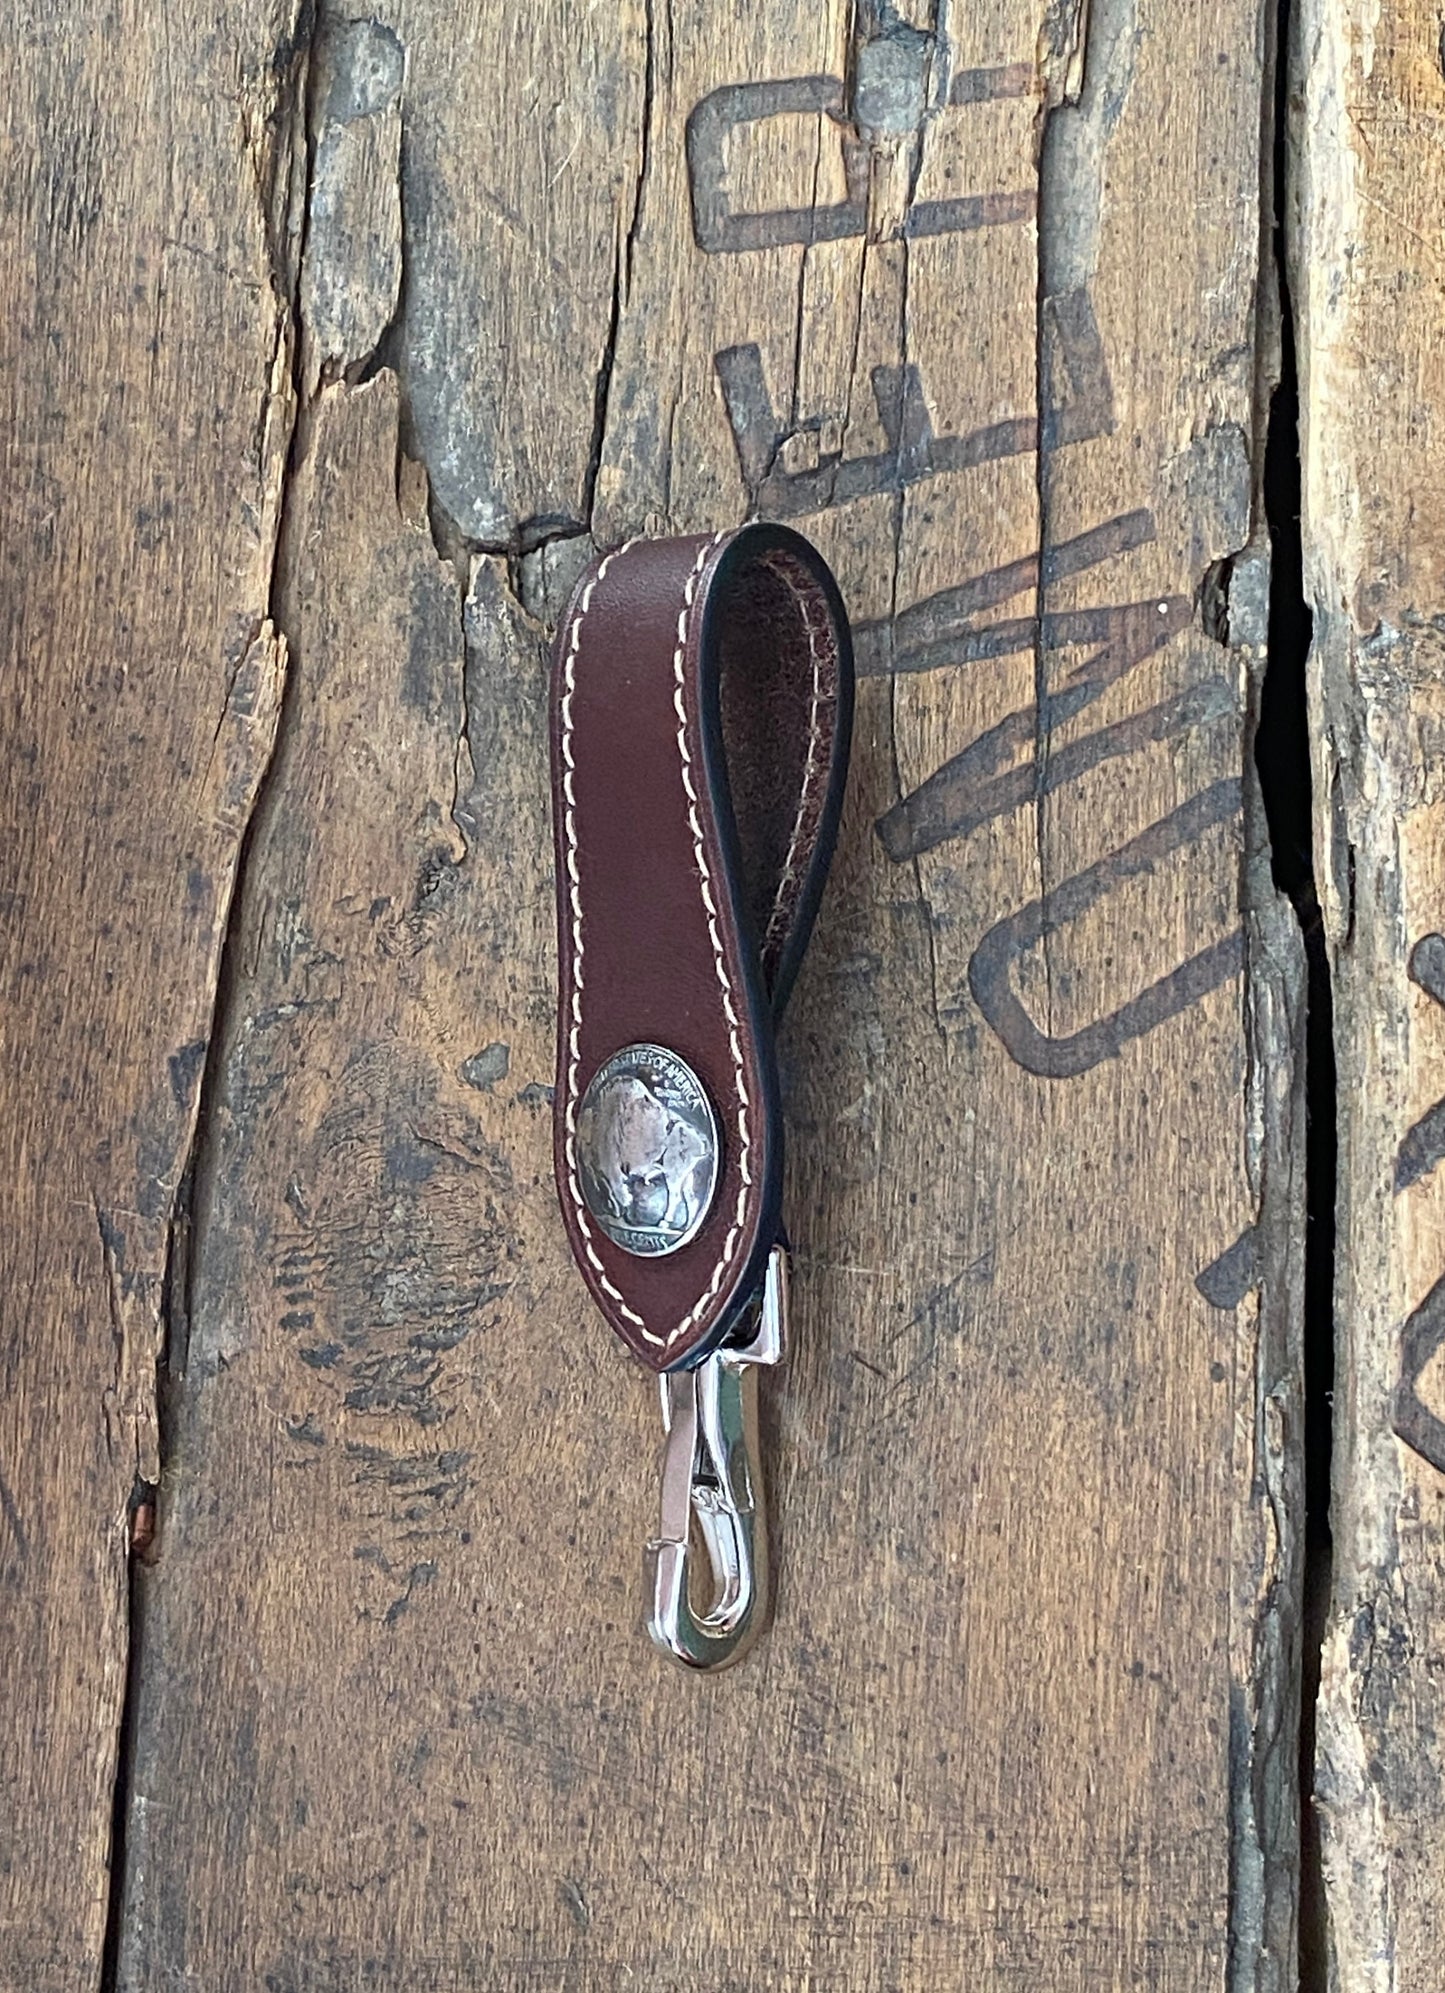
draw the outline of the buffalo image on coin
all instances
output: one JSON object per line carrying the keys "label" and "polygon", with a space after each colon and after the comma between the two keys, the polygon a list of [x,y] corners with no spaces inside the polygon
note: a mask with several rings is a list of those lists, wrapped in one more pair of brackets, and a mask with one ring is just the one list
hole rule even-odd
{"label": "buffalo image on coin", "polygon": [[638,1256],[656,1256],[675,1251],[695,1235],[711,1204],[717,1183],[719,1142],[714,1112],[700,1081],[683,1059],[662,1047],[636,1044],[616,1053],[599,1068],[585,1092],[578,1114],[576,1146],[581,1188],[588,1210],[612,1242]]}

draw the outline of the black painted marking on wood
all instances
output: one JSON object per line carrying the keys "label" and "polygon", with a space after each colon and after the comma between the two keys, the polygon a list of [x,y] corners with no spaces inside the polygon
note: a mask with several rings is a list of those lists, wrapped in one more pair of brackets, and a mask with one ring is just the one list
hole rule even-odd
{"label": "black painted marking on wood", "polygon": [[1441,1277],[1406,1323],[1402,1333],[1401,1374],[1396,1394],[1393,1428],[1397,1435],[1439,1473],[1445,1474],[1445,1421],[1428,1407],[1419,1394],[1419,1384],[1426,1368],[1445,1344],[1445,1276]]}
{"label": "black painted marking on wood", "polygon": [[1441,1099],[1417,1121],[1402,1140],[1397,1153],[1394,1180],[1394,1188],[1397,1194],[1428,1175],[1445,1156],[1445,1099]]}
{"label": "black painted marking on wood", "polygon": [[[1036,735],[1032,712],[1021,709],[954,758],[877,821],[878,834],[890,858],[900,864],[1055,791],[1107,761],[1224,719],[1237,721],[1238,703],[1234,685],[1221,678],[1211,678],[1149,709],[1101,729],[1050,754],[1041,772],[1027,762],[994,776],[991,766],[1002,749],[1031,746]],[[1096,698],[1104,684],[1096,680],[1086,688]]]}
{"label": "black painted marking on wood", "polygon": [[[844,88],[840,79],[825,74],[723,86],[700,100],[687,117],[686,142],[694,233],[698,246],[708,253],[730,253],[795,244],[810,244],[862,234],[867,221],[867,149],[843,127]],[[726,148],[734,131],[785,115],[826,116],[839,123],[848,199],[828,207],[805,206],[751,214],[733,212],[727,187]]]}
{"label": "black painted marking on wood", "polygon": [[[703,252],[728,254],[865,236],[868,223],[869,148],[849,119],[845,85],[837,76],[817,75],[725,85],[699,100],[687,117],[686,144],[694,236]],[[750,213],[732,209],[726,158],[729,141],[749,127],[789,115],[825,117],[837,127],[843,159],[847,198],[828,207],[797,206]],[[1036,210],[1036,189],[1032,187],[913,204],[897,232],[910,239],[1027,222]],[[949,101],[961,106],[1030,94],[1034,74],[1018,64],[963,73],[954,83],[966,93]]]}
{"label": "black painted marking on wood", "polygon": [[954,107],[982,102],[1025,97],[1040,94],[1040,80],[1036,67],[1030,63],[1019,63],[999,67],[966,69],[956,72],[951,80],[948,101]]}
{"label": "black painted marking on wood", "polygon": [[1412,950],[1407,967],[1410,978],[1439,1004],[1445,1007],[1445,936],[1433,931],[1421,937]]}
{"label": "black painted marking on wood", "polygon": [[1211,1306],[1232,1313],[1259,1282],[1258,1241],[1255,1226],[1250,1226],[1228,1248],[1202,1269],[1195,1279],[1196,1289]]}
{"label": "black painted marking on wood", "polygon": [[1092,300],[1086,289],[1044,297],[1039,308],[1041,452],[1048,454],[1066,446],[1115,432],[1116,421],[1112,384]]}
{"label": "black painted marking on wood", "polygon": [[916,365],[874,367],[870,384],[887,448],[875,454],[845,459],[840,452],[826,452],[809,468],[790,472],[779,465],[782,449],[791,438],[821,435],[823,416],[791,426],[772,406],[759,347],[750,341],[720,350],[714,362],[750,503],[764,517],[787,519],[902,490],[926,477],[949,474],[1037,450],[1042,436],[1052,448],[1109,434],[1115,423],[1113,391],[1094,309],[1083,291],[1044,302],[1045,337],[1056,357],[1051,376],[1059,383],[1057,402],[1051,397],[1040,421],[1036,414],[1008,418],[960,435],[935,435],[921,374]]}
{"label": "black painted marking on wood", "polygon": [[208,1048],[208,1039],[199,1039],[189,1043],[170,1055],[167,1063],[173,1098],[177,1107],[184,1112],[188,1110],[193,1090],[204,1066]]}
{"label": "black painted marking on wood", "polygon": [[1115,851],[996,925],[980,941],[969,963],[968,984],[979,1009],[1016,1062],[1027,1071],[1048,1078],[1075,1078],[1119,1053],[1124,1045],[1179,1014],[1242,970],[1245,940],[1239,930],[1205,949],[1100,1020],[1062,1039],[1041,1031],[1023,1007],[1012,986],[1012,965],[1047,937],[1081,918],[1122,881],[1152,872],[1159,860],[1201,838],[1210,829],[1239,815],[1243,786],[1237,776],[1216,782]]}
{"label": "black painted marking on wood", "polygon": [[[1140,509],[1110,519],[1039,554],[1035,552],[996,567],[912,604],[893,618],[859,623],[854,628],[855,657],[859,676],[890,676],[898,672],[927,671],[969,661],[971,655],[1007,655],[1009,651],[974,649],[981,634],[970,622],[974,616],[1048,583],[1080,573],[1155,540],[1156,527],[1151,511]],[[1064,637],[1064,628],[1081,629],[1082,624],[1064,624],[1062,614],[1117,616],[1118,608],[1094,612],[1063,612],[1053,626],[1057,642],[1086,641],[1085,636]],[[1004,626],[1022,638],[1012,649],[1032,647],[1036,620],[1029,616]],[[1170,598],[1170,618],[1178,614],[1180,598]]]}
{"label": "black painted marking on wood", "polygon": [[[1043,659],[1069,645],[1102,644],[1057,691],[1044,691],[1036,706],[1016,711],[978,737],[879,819],[875,828],[891,860],[904,863],[1075,780],[1103,762],[1237,714],[1237,697],[1228,681],[1213,678],[1052,753],[1040,753],[1053,732],[1192,622],[1194,604],[1185,596],[1034,614],[981,625],[973,618],[1025,592],[1107,561],[1155,539],[1153,514],[1141,509],[1114,517],[1071,539],[942,590],[891,619],[857,627],[855,644],[860,676],[886,676],[948,668],[1033,650]],[[1011,989],[1010,964],[1050,932],[1077,918],[1118,883],[1239,811],[1241,785],[1234,778],[1215,784],[1112,854],[989,931],[970,959],[969,982],[981,1010],[1019,1065],[1044,1077],[1076,1077],[1241,971],[1243,936],[1237,933],[1208,948],[1094,1025],[1061,1041],[1038,1030]],[[1089,356],[1098,333],[1088,301],[1081,293],[1055,301],[1059,348],[1084,355],[1068,367],[1070,388],[1083,395],[1091,423],[1113,425],[1112,393],[1100,347],[1097,367]],[[1045,451],[1081,437],[1061,421],[1056,402],[1039,438]],[[1005,761],[1032,748],[1030,759],[1010,768]]]}
{"label": "black painted marking on wood", "polygon": [[[1397,1388],[1393,1426],[1395,1433],[1430,1465],[1445,1475],[1445,1421],[1424,1403],[1417,1388],[1424,1371],[1445,1342],[1445,1279],[1443,1275],[1405,1324],[1401,1336],[1401,1374]],[[1445,1101],[1443,1097],[1418,1119],[1398,1145],[1393,1187],[1397,1194],[1427,1176],[1445,1156]],[[1433,931],[1421,937],[1412,949],[1407,966],[1409,978],[1438,1004],[1445,1005],[1445,936]]]}
{"label": "black painted marking on wood", "polygon": [[892,672],[867,671],[864,676],[895,676],[996,659],[1040,647],[1049,653],[1074,645],[1101,643],[1133,651],[1141,643],[1147,647],[1131,660],[1149,655],[1192,619],[1192,602],[1184,597],[1150,597],[1147,601],[1050,612],[1041,617],[1031,615],[977,627],[965,627],[944,642],[895,656]]}
{"label": "black painted marking on wood", "polygon": [[[1396,1156],[1394,1187],[1397,1194],[1428,1175],[1445,1157],[1445,1098],[1441,1098],[1417,1120],[1401,1141]],[[1445,936],[1432,932],[1422,937],[1412,950],[1408,964],[1409,977],[1438,1004],[1445,1005]]]}

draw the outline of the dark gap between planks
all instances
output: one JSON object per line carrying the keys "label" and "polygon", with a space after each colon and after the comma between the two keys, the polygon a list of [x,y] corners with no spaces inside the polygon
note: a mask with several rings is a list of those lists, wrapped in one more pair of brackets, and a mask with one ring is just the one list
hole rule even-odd
{"label": "dark gap between planks", "polygon": [[1263,496],[1271,546],[1268,658],[1254,752],[1269,832],[1275,886],[1289,898],[1300,924],[1306,958],[1306,1225],[1303,1336],[1305,1504],[1299,1776],[1301,1841],[1299,1949],[1299,1993],[1324,1993],[1327,1986],[1326,1921],[1318,1825],[1313,1806],[1315,1714],[1331,1571],[1330,1493],[1334,1359],[1333,1306],[1337,1148],[1336,1089],[1331,982],[1313,866],[1311,765],[1306,673],[1313,621],[1303,588],[1298,379],[1285,241],[1289,167],[1287,137],[1291,0],[1280,0],[1277,22],[1273,175],[1273,247],[1281,301],[1280,379],[1271,402],[1266,444]]}

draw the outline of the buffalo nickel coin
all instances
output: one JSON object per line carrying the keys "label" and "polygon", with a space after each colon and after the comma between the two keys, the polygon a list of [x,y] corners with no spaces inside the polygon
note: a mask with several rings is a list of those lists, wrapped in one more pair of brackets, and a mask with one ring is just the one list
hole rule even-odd
{"label": "buffalo nickel coin", "polygon": [[720,1143],[716,1117],[700,1079],[682,1058],[662,1046],[634,1043],[611,1056],[596,1072],[582,1096],[576,1123],[576,1155],[581,1191],[588,1210],[608,1238],[625,1251],[640,1256],[661,1256],[678,1250],[694,1237],[710,1210],[719,1176]]}

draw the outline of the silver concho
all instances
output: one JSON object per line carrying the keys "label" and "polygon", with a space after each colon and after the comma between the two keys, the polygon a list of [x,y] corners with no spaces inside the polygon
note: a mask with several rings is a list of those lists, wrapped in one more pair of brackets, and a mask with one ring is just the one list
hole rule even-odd
{"label": "silver concho", "polygon": [[661,1256],[678,1250],[694,1236],[708,1214],[718,1183],[720,1144],[715,1114],[699,1078],[677,1054],[655,1044],[633,1044],[612,1055],[597,1071],[583,1095],[577,1117],[576,1152],[581,1189],[587,1208],[610,1240],[636,1256]]}

